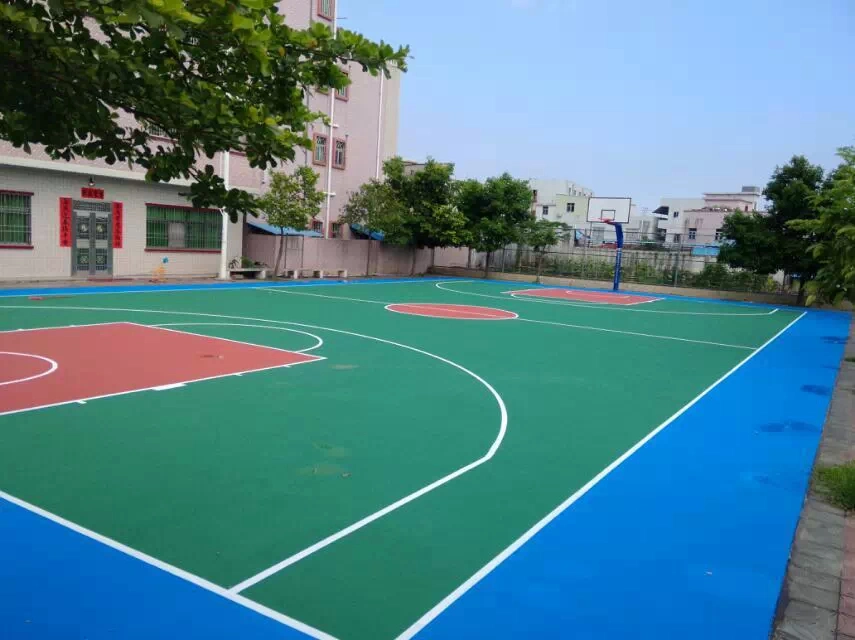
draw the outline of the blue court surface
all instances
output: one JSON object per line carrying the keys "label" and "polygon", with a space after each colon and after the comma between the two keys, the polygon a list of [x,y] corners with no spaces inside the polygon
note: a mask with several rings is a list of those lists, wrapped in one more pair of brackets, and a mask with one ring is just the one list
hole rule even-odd
{"label": "blue court surface", "polygon": [[[794,535],[849,330],[851,314],[665,296],[637,306],[574,302],[530,293],[534,285],[494,281],[419,279],[344,283],[217,285],[0,291],[0,334],[88,322],[96,311],[107,322],[191,323],[189,316],[205,316],[190,331],[289,350],[270,329],[287,324],[310,327],[325,339],[318,352],[333,376],[383,375],[383,352],[348,351],[350,335],[427,354],[471,374],[491,389],[502,410],[502,432],[487,455],[435,490],[432,484],[358,522],[358,534],[344,529],[316,556],[312,546],[294,561],[307,578],[285,582],[292,560],[232,583],[169,554],[170,538],[125,527],[122,507],[111,506],[115,530],[91,524],[106,521],[99,494],[37,498],[36,479],[50,473],[36,463],[77,405],[4,413],[0,384],[0,445],[20,447],[0,475],[0,638],[18,640],[182,638],[186,640],[336,638],[512,639],[516,638],[754,640],[768,639]],[[89,401],[112,429],[123,429],[124,398]],[[347,412],[391,410],[381,389],[341,408]],[[458,407],[473,428],[484,412],[494,430],[496,406],[476,394],[471,411]],[[519,473],[519,495],[511,495],[487,474],[492,466],[504,475]],[[262,372],[281,393],[283,375],[321,376],[309,365],[284,372]],[[366,585],[386,583],[397,599],[368,598],[369,586],[349,591],[342,584]],[[396,433],[417,417],[396,415],[377,427]],[[436,436],[450,451],[471,444],[443,433]],[[184,391],[142,391],[157,404]],[[139,455],[152,455],[151,475],[160,473],[155,448],[139,446]],[[391,379],[411,376],[406,359],[390,370]],[[425,385],[422,412],[440,404]],[[390,476],[387,483],[418,490],[420,483]],[[366,454],[382,466],[384,450],[375,442]],[[338,395],[313,396],[317,412]],[[370,499],[349,488],[343,503]],[[425,466],[429,482],[447,471]],[[322,412],[307,428],[325,429]],[[129,492],[127,512],[141,508]],[[502,322],[482,309],[505,311]],[[224,383],[195,381],[188,389]],[[549,422],[549,431],[537,432],[537,421]],[[60,465],[80,474],[71,458]],[[491,509],[473,508],[474,495]],[[105,494],[116,480],[103,477]],[[161,505],[172,510],[167,490]],[[625,427],[637,413],[638,427]]]}

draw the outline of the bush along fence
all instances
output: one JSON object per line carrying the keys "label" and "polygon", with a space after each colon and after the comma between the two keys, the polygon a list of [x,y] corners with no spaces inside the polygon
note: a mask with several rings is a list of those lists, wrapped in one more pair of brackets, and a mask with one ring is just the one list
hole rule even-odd
{"label": "bush along fence", "polygon": [[[663,242],[641,242],[624,245],[621,282],[727,291],[786,294],[795,296],[796,292],[788,286],[782,274],[767,275],[731,268],[717,261],[718,249],[712,244],[667,243]],[[512,245],[493,253],[490,261],[491,271],[606,281],[613,281],[616,249],[607,242],[595,246],[570,239],[544,252],[538,262],[538,253],[529,248]],[[473,254],[466,265],[474,269],[483,268],[485,254]],[[436,266],[465,266],[460,264],[444,265],[438,258]]]}

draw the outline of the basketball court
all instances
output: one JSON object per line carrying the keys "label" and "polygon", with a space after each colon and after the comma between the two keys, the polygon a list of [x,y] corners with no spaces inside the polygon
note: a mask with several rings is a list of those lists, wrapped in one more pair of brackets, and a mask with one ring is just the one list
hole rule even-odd
{"label": "basketball court", "polygon": [[404,638],[760,638],[768,635],[817,444],[848,331],[850,315],[770,306],[476,280],[421,279],[346,283],[215,285],[0,292],[0,636],[12,638],[335,638],[361,640]]}

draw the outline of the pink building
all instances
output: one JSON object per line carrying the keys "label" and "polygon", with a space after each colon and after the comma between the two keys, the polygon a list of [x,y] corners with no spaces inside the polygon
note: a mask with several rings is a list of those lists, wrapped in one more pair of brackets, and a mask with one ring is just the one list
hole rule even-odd
{"label": "pink building", "polygon": [[702,198],[661,198],[659,207],[652,213],[659,218],[659,231],[665,241],[671,243],[713,244],[721,240],[721,230],[725,217],[733,211],[741,211],[745,212],[759,210],[762,197],[761,188],[753,186],[744,186],[739,192],[714,192],[704,193]]}
{"label": "pink building", "polygon": [[[194,209],[184,195],[190,183],[180,180],[167,184],[146,184],[143,170],[78,158],[72,162],[54,161],[36,146],[30,154],[0,141],[0,279],[133,276],[149,274],[161,267],[170,275],[214,275],[220,271],[223,228],[219,211]],[[380,172],[383,161],[396,154],[399,111],[400,73],[394,72],[391,79],[372,76],[355,67],[347,69],[352,83],[345,91],[319,92],[305,96],[310,109],[330,116],[332,127],[318,121],[307,131],[314,142],[313,149],[298,153],[296,164],[312,166],[320,175],[319,186],[328,196],[312,227],[327,237],[348,237],[349,231],[340,227],[336,221],[349,193]],[[231,185],[260,195],[270,180],[264,171],[250,168],[243,153],[227,153],[205,161]],[[336,0],[282,0],[279,7],[289,25],[302,29],[317,21],[335,28],[337,11]],[[227,261],[243,254],[243,230],[240,224],[227,225]],[[137,125],[130,116],[121,113],[121,119],[132,127]],[[275,169],[289,171],[292,167],[286,164]]]}

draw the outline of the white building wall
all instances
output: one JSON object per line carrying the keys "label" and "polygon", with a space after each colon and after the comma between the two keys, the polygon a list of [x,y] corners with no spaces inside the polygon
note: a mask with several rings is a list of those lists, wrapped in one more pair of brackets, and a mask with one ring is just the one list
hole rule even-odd
{"label": "white building wall", "polygon": [[[31,191],[32,248],[0,248],[0,280],[68,278],[72,276],[72,248],[59,246],[59,199],[63,197],[81,200],[81,187],[88,186],[88,179],[85,175],[66,172],[0,166],[0,190]],[[210,251],[146,250],[146,203],[188,206],[188,200],[178,193],[187,191],[187,187],[140,182],[113,178],[98,178],[95,186],[105,190],[103,202],[123,202],[123,248],[113,250],[113,277],[152,275],[165,256],[169,261],[165,266],[167,275],[188,275],[215,276],[219,270],[220,254],[218,250]],[[229,225],[229,260],[242,255],[242,229],[239,223]]]}

